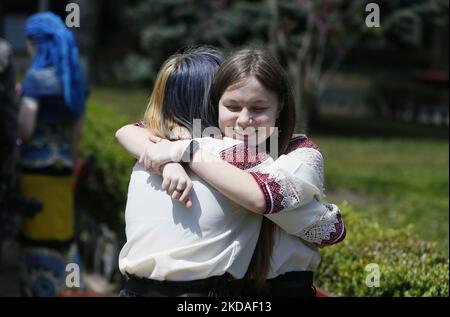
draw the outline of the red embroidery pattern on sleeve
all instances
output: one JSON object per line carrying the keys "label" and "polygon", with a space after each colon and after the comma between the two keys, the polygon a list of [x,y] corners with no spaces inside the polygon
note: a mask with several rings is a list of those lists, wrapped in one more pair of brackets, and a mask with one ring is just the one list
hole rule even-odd
{"label": "red embroidery pattern on sleeve", "polygon": [[135,126],[142,128],[147,128],[147,126],[145,122],[144,121],[140,121],[136,123],[134,123],[134,127]]}
{"label": "red embroidery pattern on sleeve", "polygon": [[302,148],[312,148],[316,150],[320,151],[320,149],[318,145],[310,139],[305,136],[299,136],[292,139],[291,140],[285,153],[289,153],[297,149]]}
{"label": "red embroidery pattern on sleeve", "polygon": [[322,247],[331,245],[336,244],[342,241],[346,236],[346,231],[344,223],[342,217],[340,213],[338,213],[336,217],[337,221],[334,226],[335,226],[335,232],[330,233],[330,238],[327,240],[323,240],[320,244]]}
{"label": "red embroidery pattern on sleeve", "polygon": [[264,214],[270,213],[270,212],[272,208],[272,202],[270,196],[270,194],[267,189],[264,182],[260,177],[261,173],[251,172],[249,173],[253,176],[264,195],[266,204],[266,209],[264,212]]}
{"label": "red embroidery pattern on sleeve", "polygon": [[258,184],[264,194],[266,202],[266,207],[265,214],[272,213],[276,213],[280,211],[284,208],[282,204],[284,197],[281,191],[281,185],[277,182],[275,178],[270,177],[270,174],[258,172],[251,172],[250,174],[254,177]]}
{"label": "red embroidery pattern on sleeve", "polygon": [[323,247],[335,244],[343,240],[346,235],[346,231],[345,227],[344,222],[339,209],[336,205],[332,204],[323,204],[327,208],[327,212],[313,223],[307,227],[302,230],[300,237],[306,241],[313,243],[319,246],[319,247]]}
{"label": "red embroidery pattern on sleeve", "polygon": [[[266,209],[265,213],[275,213],[279,212],[285,208],[282,203],[285,198],[282,192],[281,184],[277,181],[275,177],[271,177],[270,173],[252,172],[252,175],[255,179],[264,195],[266,202]],[[311,148],[320,151],[319,146],[305,136],[299,136],[291,140],[286,153],[288,153],[300,148]],[[244,163],[245,168],[250,168],[248,164],[246,167]],[[243,157],[245,161],[248,157]],[[221,159],[225,159],[223,155]],[[232,154],[235,155],[234,151]]]}
{"label": "red embroidery pattern on sleeve", "polygon": [[221,159],[235,166],[242,170],[246,170],[254,167],[258,165],[270,156],[265,152],[259,152],[257,148],[250,147],[250,149],[247,144],[241,143],[233,146],[220,152]]}

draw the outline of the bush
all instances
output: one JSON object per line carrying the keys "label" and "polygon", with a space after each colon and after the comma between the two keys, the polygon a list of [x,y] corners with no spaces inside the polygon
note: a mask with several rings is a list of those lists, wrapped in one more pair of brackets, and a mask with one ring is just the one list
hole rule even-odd
{"label": "bush", "polygon": [[85,182],[80,189],[79,196],[81,201],[78,202],[82,208],[87,210],[94,219],[99,222],[105,223],[123,238],[124,228],[124,213],[126,201],[129,178],[134,161],[135,160],[123,150],[115,139],[115,133],[120,127],[129,122],[126,117],[121,116],[113,109],[91,101],[88,106],[84,131],[80,146],[81,155],[93,155],[96,159],[94,167],[87,176]]}
{"label": "bush", "polygon": [[[323,257],[321,266],[318,271],[316,283],[320,288],[338,296],[449,296],[449,260],[447,255],[437,249],[436,244],[419,240],[417,236],[412,233],[413,227],[411,225],[403,229],[390,229],[382,228],[376,223],[370,222],[357,213],[349,206],[345,205],[342,209],[346,221],[347,231],[347,238],[339,245],[323,249],[321,253]],[[366,287],[366,277],[370,281],[374,281],[369,275],[373,270],[366,270],[366,266],[372,263],[377,264],[380,272],[379,287]]]}

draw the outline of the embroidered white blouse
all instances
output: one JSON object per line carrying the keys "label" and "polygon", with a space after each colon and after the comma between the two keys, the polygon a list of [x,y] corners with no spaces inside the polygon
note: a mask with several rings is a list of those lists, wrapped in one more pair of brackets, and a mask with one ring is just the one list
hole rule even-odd
{"label": "embroidered white blouse", "polygon": [[[121,272],[158,280],[194,280],[229,273],[236,278],[242,278],[246,272],[258,239],[262,216],[248,211],[229,200],[194,174],[189,174],[193,182],[191,197],[193,204],[192,209],[188,209],[168,196],[161,188],[162,178],[147,172],[137,162],[131,175],[126,210],[126,231],[127,241],[119,254],[119,267]],[[317,247],[339,242],[345,235],[345,228],[336,205],[324,205],[318,201],[323,195],[323,163],[322,156],[315,145],[304,136],[292,139],[289,153],[274,161],[269,155],[252,153],[238,141],[226,138],[221,140],[208,138],[198,139],[202,148],[220,156],[231,163],[252,173],[265,195],[268,208],[266,215],[282,229],[276,231],[271,267],[268,278],[272,278],[290,271],[315,270],[321,262]]]}

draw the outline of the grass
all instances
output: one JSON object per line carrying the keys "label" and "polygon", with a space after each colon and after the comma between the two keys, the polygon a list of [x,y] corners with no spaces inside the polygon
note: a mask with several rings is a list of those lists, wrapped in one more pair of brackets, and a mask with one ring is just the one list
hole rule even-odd
{"label": "grass", "polygon": [[[315,132],[315,139],[321,146],[325,159],[325,184],[328,191],[341,193],[337,195],[330,195],[339,202],[354,200],[355,210],[362,210],[366,216],[377,221],[382,225],[388,227],[404,227],[410,224],[414,224],[414,231],[426,240],[435,241],[441,249],[448,251],[449,241],[449,154],[448,129],[416,126],[405,124],[384,123],[374,120],[369,124],[364,125],[360,121],[353,124],[351,119],[327,118],[322,128]],[[330,135],[330,122],[334,122],[337,132],[341,127],[340,136]],[[377,126],[378,133],[366,133]],[[349,128],[354,132],[352,137],[348,132]],[[346,194],[350,196],[347,200]]]}
{"label": "grass", "polygon": [[108,106],[114,109],[118,112],[125,115],[130,119],[130,123],[141,120],[145,111],[150,93],[150,90],[146,90],[141,87],[130,87],[126,89],[115,87],[94,87],[91,92],[90,99],[99,104]]}

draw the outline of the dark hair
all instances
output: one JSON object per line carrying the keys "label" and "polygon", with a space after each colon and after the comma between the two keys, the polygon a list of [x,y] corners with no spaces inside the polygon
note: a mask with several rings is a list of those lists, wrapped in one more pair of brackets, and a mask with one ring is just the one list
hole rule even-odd
{"label": "dark hair", "polygon": [[210,95],[211,86],[215,75],[220,65],[223,61],[223,55],[217,49],[210,47],[199,47],[197,48],[190,48],[179,54],[172,55],[163,65],[159,71],[151,97],[146,112],[144,116],[144,120],[149,128],[158,136],[168,138],[172,129],[177,126],[182,126],[188,129],[192,134],[193,119],[201,119],[202,127],[209,126],[217,126],[217,113],[211,112],[212,106]]}
{"label": "dark hair", "polygon": [[[253,76],[267,89],[272,91],[277,94],[279,103],[281,109],[277,124],[279,131],[278,150],[281,155],[285,152],[292,137],[295,124],[295,106],[292,92],[287,75],[279,62],[266,51],[258,49],[244,49],[232,53],[222,64],[217,73],[212,86],[212,100],[214,105],[218,105],[220,99],[226,90],[234,84],[248,77]],[[273,223],[264,217],[262,223],[259,237],[246,277],[253,285],[250,285],[258,289],[262,288],[265,284],[266,279],[270,266],[270,259],[272,253],[275,227]]]}
{"label": "dark hair", "polygon": [[183,53],[176,63],[173,71],[169,76],[166,87],[166,91],[163,108],[167,111],[170,109],[175,121],[187,128],[192,132],[193,119],[201,119],[202,126],[201,131],[204,127],[217,126],[218,119],[216,114],[210,111],[213,107],[210,96],[210,90],[215,75],[219,67],[223,61],[223,57],[221,53],[215,49],[202,47],[202,48],[191,49]]}

